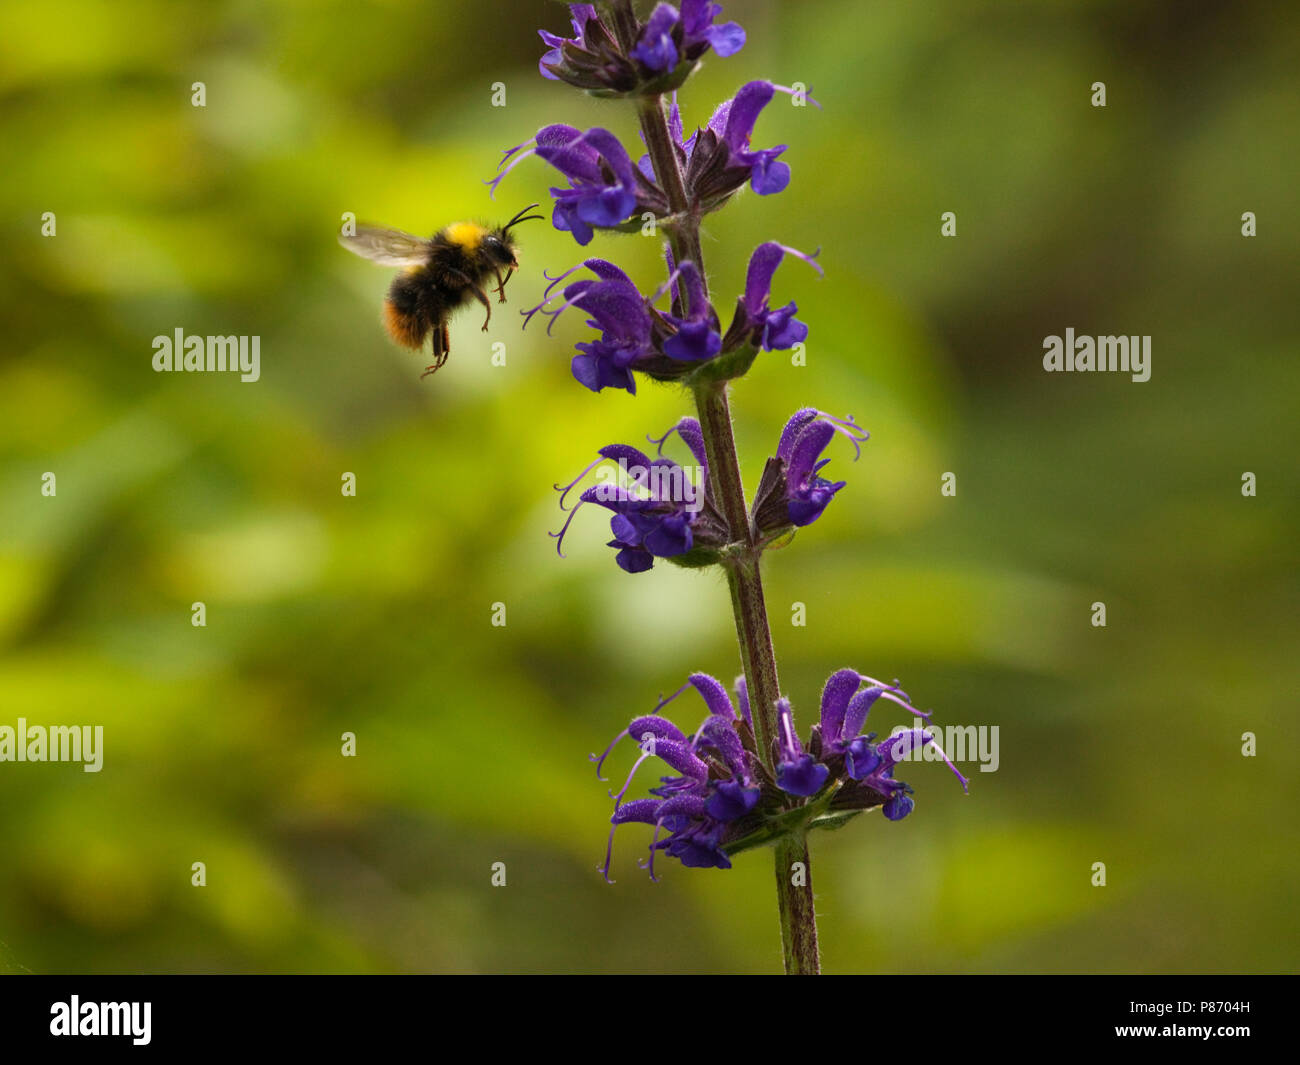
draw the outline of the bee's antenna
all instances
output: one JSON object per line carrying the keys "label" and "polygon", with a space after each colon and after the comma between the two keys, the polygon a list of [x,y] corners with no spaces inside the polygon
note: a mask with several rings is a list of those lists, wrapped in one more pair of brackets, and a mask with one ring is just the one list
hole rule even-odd
{"label": "bee's antenna", "polygon": [[529,215],[527,213],[535,208],[540,207],[540,203],[534,203],[524,208],[519,212],[507,223],[502,228],[503,232],[524,221],[533,220],[544,220],[545,216],[541,214]]}

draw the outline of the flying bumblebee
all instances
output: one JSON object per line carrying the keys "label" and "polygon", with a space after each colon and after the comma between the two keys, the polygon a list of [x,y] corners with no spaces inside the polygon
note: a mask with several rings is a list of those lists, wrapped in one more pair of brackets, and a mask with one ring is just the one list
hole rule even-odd
{"label": "flying bumblebee", "polygon": [[523,209],[504,225],[493,229],[475,222],[457,222],[446,226],[427,240],[394,228],[360,225],[354,235],[340,234],[340,244],[355,254],[381,265],[402,268],[402,272],[393,280],[384,302],[384,325],[395,343],[419,351],[431,333],[434,361],[421,376],[433,373],[445,363],[449,352],[448,319],[458,308],[476,299],[488,312],[482,328],[487,331],[492,306],[484,286],[488,279],[495,276],[498,301],[505,303],[504,286],[518,266],[515,245],[509,230],[524,221],[545,218],[540,214],[528,214],[538,203]]}

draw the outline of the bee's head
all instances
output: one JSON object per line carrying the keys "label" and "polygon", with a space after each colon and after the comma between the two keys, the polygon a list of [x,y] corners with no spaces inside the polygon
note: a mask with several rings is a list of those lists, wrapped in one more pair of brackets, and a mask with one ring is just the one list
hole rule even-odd
{"label": "bee's head", "polygon": [[507,223],[484,238],[483,250],[495,263],[502,266],[517,267],[514,240],[509,230],[523,221],[545,218],[540,214],[527,214],[534,208],[540,205],[535,203],[521,210]]}
{"label": "bee's head", "polygon": [[480,249],[491,265],[498,267],[516,268],[518,264],[516,258],[514,243],[507,232],[503,229],[496,229],[483,237]]}

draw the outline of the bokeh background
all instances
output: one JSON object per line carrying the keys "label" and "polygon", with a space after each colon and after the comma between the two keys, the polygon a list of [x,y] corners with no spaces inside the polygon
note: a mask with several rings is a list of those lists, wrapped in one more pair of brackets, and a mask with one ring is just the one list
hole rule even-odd
{"label": "bokeh background", "polygon": [[[0,723],[103,724],[106,768],[0,763],[0,971],[774,971],[780,964],[769,855],[747,853],[728,874],[664,864],[656,886],[636,866],[641,830],[621,834],[612,888],[598,876],[610,803],[585,756],[697,668],[731,678],[739,667],[721,578],[662,565],[637,578],[616,569],[595,509],[577,520],[563,562],[545,533],[560,522],[552,483],[575,474],[599,445],[661,433],[688,409],[673,388],[591,395],[567,373],[579,319],[521,334],[516,313],[584,252],[541,223],[521,229],[525,267],[485,336],[473,310],[452,325],[453,358],[435,378],[381,335],[378,306],[390,274],[345,254],[334,241],[344,211],[425,233],[459,217],[503,218],[545,194],[553,176],[535,159],[517,168],[493,204],[484,185],[501,151],[550,121],[605,125],[635,139],[627,110],[538,78],[536,27],[565,28],[564,8],[551,3],[43,1],[0,5],[0,130],[6,282],[0,288]],[[1297,958],[1297,331],[1300,20],[1280,3],[731,1],[724,10],[750,31],[743,53],[707,63],[681,95],[689,124],[751,77],[810,84],[824,111],[775,101],[758,123],[756,144],[788,143],[794,181],[779,197],[744,195],[707,225],[706,254],[719,305],[730,310],[751,247],[766,238],[821,251],[826,279],[788,263],[776,285],[811,325],[806,367],[767,355],[734,391],[738,438],[751,489],[784,419],[800,404],[853,415],[874,434],[858,464],[839,442],[829,470],[851,484],[766,570],[783,684],[807,726],[834,667],[898,678],[943,723],[1000,726],[1001,764],[963,794],[940,766],[912,767],[918,808],[898,825],[871,814],[813,844],[827,971],[1294,971]],[[261,336],[262,379],[153,373],[151,338],[175,330]],[[1153,378],[1043,373],[1042,338],[1072,326],[1081,334],[1152,334]],[[650,288],[660,280],[655,241],[601,236],[588,251],[615,257]],[[940,237],[941,212],[957,213],[957,237]],[[208,887],[190,886],[192,862],[207,862]],[[358,757],[340,757],[342,732],[356,732]],[[1092,602],[1108,604],[1107,628],[1090,625]],[[1258,237],[1240,235],[1242,212],[1257,213]],[[1106,82],[1108,106],[1090,106],[1092,82]],[[1242,472],[1257,474],[1258,497],[1241,496]],[[506,863],[507,887],[491,887],[491,863]]]}

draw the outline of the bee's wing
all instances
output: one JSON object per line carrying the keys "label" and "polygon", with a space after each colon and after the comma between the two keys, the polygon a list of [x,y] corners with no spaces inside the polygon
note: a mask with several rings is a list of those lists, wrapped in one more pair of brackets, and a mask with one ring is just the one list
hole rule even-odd
{"label": "bee's wing", "polygon": [[339,241],[341,245],[359,256],[384,266],[403,267],[421,265],[427,260],[431,241],[391,227],[359,225],[354,235],[340,234]]}

